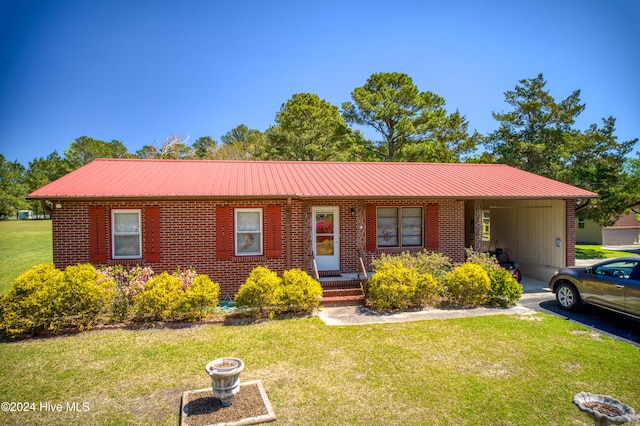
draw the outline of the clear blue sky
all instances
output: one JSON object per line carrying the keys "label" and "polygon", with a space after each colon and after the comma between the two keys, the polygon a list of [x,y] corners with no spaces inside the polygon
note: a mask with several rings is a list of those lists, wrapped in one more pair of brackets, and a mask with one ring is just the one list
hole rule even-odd
{"label": "clear blue sky", "polygon": [[0,151],[9,161],[18,160],[23,164],[56,150],[61,154],[71,141],[83,135],[107,141],[118,139],[132,152],[147,144],[159,144],[170,134],[189,136],[190,144],[202,135],[216,139],[241,123],[262,131],[272,124],[279,108],[295,93],[311,92],[338,106],[351,99],[353,89],[363,85],[372,73],[394,71],[408,74],[421,91],[431,91],[445,98],[447,111],[458,110],[467,117],[471,128],[485,134],[498,127],[490,113],[509,110],[503,92],[514,89],[519,80],[544,75],[551,94],[558,102],[578,88],[586,108],[575,127],[583,129],[609,115],[617,118],[617,139],[624,141],[640,137],[640,0],[437,1],[417,0],[371,1],[272,1],[0,0]]}

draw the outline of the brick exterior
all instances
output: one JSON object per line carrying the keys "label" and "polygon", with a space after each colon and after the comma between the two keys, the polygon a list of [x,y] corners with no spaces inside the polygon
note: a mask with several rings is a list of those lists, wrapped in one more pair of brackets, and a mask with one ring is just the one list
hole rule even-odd
{"label": "brick exterior", "polygon": [[574,266],[576,258],[575,255],[576,227],[576,200],[570,199],[565,201],[566,205],[565,224],[566,233],[565,238],[565,262],[566,266]]}
{"label": "brick exterior", "polygon": [[[375,250],[365,253],[366,223],[366,205],[407,206],[421,206],[426,213],[426,205],[438,204],[438,238],[439,250],[458,262],[464,261],[464,201],[423,199],[419,200],[388,199],[380,200],[285,199],[280,200],[224,201],[211,200],[193,201],[131,201],[61,201],[62,207],[53,211],[53,242],[54,264],[59,268],[80,263],[90,263],[91,250],[89,208],[103,208],[105,216],[103,233],[106,242],[107,264],[142,265],[149,266],[157,272],[193,267],[200,273],[208,275],[221,286],[221,296],[235,294],[252,269],[259,265],[265,265],[280,274],[286,269],[300,268],[312,274],[311,211],[313,206],[339,206],[340,216],[340,260],[342,272],[353,273],[358,271],[359,260],[358,253],[364,253],[366,267],[370,269],[371,260],[383,252],[390,253],[403,251],[395,249]],[[265,256],[232,257],[225,260],[217,259],[216,211],[217,207],[260,207],[265,209],[269,206],[280,207],[280,233],[282,254],[276,258]],[[111,237],[110,226],[112,209],[140,209],[142,213],[142,239],[143,257],[139,259],[111,260]],[[154,257],[147,253],[147,209],[160,208],[160,255],[158,261],[148,261]],[[575,212],[573,219],[566,222],[575,225]],[[267,226],[265,213],[263,227]]]}

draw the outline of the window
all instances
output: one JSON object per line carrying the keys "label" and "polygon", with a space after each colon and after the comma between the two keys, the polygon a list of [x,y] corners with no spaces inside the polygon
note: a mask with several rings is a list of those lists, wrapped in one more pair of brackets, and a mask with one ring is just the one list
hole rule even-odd
{"label": "window", "polygon": [[262,255],[263,239],[262,225],[263,223],[263,213],[262,209],[256,208],[241,208],[235,210],[235,255],[239,256],[256,255]]}
{"label": "window", "polygon": [[378,207],[376,215],[377,239],[377,247],[421,247],[423,244],[423,213],[421,207]]}
{"label": "window", "polygon": [[578,228],[580,229],[584,229],[585,227],[585,220],[583,218],[579,218],[578,221]]}
{"label": "window", "polygon": [[141,220],[141,210],[112,210],[112,256],[114,259],[133,258],[142,258]]}
{"label": "window", "polygon": [[488,210],[483,210],[483,222],[482,229],[483,241],[490,241],[490,211]]}

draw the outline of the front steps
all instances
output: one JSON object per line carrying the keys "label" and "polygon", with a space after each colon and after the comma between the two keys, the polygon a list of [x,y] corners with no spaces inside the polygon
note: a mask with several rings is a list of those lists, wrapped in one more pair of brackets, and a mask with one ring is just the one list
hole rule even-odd
{"label": "front steps", "polygon": [[360,306],[365,304],[365,295],[363,291],[364,279],[356,274],[340,274],[336,273],[329,276],[321,276],[320,281],[323,291],[323,296],[320,304],[323,306]]}

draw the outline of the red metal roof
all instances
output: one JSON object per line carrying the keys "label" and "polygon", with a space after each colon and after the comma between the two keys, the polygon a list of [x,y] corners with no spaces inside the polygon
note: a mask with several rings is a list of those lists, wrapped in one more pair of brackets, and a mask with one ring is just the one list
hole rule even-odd
{"label": "red metal roof", "polygon": [[377,197],[497,198],[594,198],[597,194],[505,165],[495,164],[481,164],[358,162],[303,162],[283,161],[277,162],[178,160],[98,159],[29,194],[29,198],[53,199],[72,198],[185,198],[302,197],[329,197],[352,198]]}

